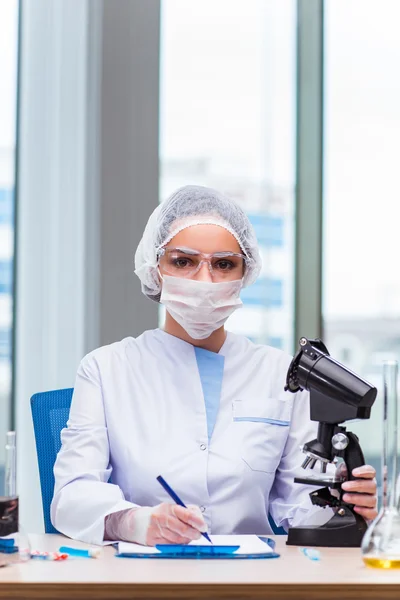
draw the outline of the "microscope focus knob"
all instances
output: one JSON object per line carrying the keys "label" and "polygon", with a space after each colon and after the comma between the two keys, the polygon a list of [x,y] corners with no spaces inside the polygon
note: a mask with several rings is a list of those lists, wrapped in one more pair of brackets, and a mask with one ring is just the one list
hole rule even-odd
{"label": "microscope focus knob", "polygon": [[349,442],[349,438],[343,433],[336,433],[332,438],[332,446],[337,450],[343,450],[348,447]]}

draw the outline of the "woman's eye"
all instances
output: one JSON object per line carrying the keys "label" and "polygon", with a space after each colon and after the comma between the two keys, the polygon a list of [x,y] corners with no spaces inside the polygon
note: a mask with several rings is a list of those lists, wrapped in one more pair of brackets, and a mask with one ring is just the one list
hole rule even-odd
{"label": "woman's eye", "polygon": [[235,265],[230,261],[226,260],[220,260],[216,265],[216,266],[219,270],[226,271],[233,269]]}
{"label": "woman's eye", "polygon": [[173,261],[174,266],[175,266],[178,268],[186,268],[190,266],[191,266],[191,262],[189,259],[185,258],[178,258]]}

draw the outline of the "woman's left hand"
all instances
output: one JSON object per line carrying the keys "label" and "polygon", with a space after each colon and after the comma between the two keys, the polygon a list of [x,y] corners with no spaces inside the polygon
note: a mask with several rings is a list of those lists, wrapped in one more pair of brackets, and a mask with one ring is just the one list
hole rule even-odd
{"label": "woman's left hand", "polygon": [[377,515],[377,486],[375,478],[376,472],[372,466],[368,465],[364,465],[354,469],[352,475],[358,479],[344,482],[341,487],[347,492],[343,495],[343,501],[355,505],[353,510],[368,520],[373,520]]}

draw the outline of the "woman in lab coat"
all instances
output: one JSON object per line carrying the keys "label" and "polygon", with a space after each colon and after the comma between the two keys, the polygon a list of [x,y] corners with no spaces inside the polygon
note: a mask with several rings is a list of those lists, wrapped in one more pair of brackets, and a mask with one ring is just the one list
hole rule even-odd
{"label": "woman in lab coat", "polygon": [[[201,536],[199,532],[243,534],[271,532],[268,517],[269,512],[278,526],[288,527],[327,518],[327,512],[310,504],[310,487],[293,482],[304,457],[299,447],[316,436],[316,424],[310,421],[308,392],[293,394],[283,391],[290,357],[279,349],[255,344],[243,336],[225,331],[224,324],[230,314],[241,306],[240,289],[254,282],[260,270],[260,258],[255,235],[249,220],[239,206],[212,189],[186,185],[157,207],[149,220],[135,256],[136,271],[145,295],[166,307],[165,327],[145,332],[137,338],[130,337],[91,352],[82,361],[78,369],[68,425],[62,432],[62,446],[55,465],[55,488],[51,511],[53,526],[72,538],[96,544],[118,539],[151,545],[158,543],[186,543]],[[369,520],[376,516],[376,487],[373,467],[365,466],[354,473],[360,479],[345,483],[345,500],[357,505],[355,510]],[[161,473],[189,508],[175,506],[155,478]]]}

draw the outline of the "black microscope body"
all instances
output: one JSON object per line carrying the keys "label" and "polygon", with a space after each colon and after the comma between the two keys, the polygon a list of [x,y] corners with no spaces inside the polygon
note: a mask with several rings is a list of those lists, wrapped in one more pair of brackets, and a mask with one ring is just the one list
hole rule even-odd
{"label": "black microscope body", "polygon": [[[341,485],[344,481],[355,479],[352,473],[353,469],[363,465],[365,461],[357,436],[345,428],[341,423],[355,419],[368,419],[377,394],[377,389],[331,357],[326,347],[320,339],[310,340],[301,337],[299,351],[293,359],[288,371],[285,389],[295,393],[300,390],[310,390],[310,419],[318,423],[317,438],[304,444],[303,451],[306,455],[302,468],[313,468],[318,461],[321,466],[320,473],[316,473],[311,476],[296,477],[294,482],[316,486],[325,486],[310,493],[310,498],[313,505],[333,508],[334,514],[326,524],[318,526],[301,526],[289,528],[287,544],[305,546],[359,547],[368,525],[363,517],[354,511],[354,506],[343,501]],[[342,461],[334,476],[327,473],[327,465],[336,461],[339,457]],[[336,490],[336,494],[332,494],[330,490]]]}

